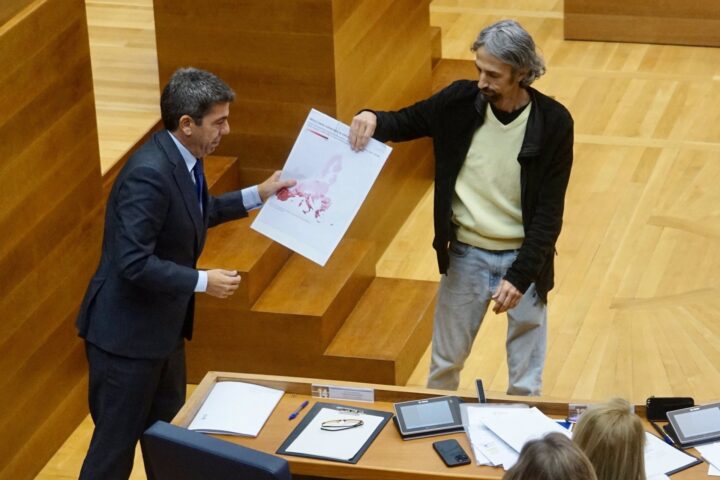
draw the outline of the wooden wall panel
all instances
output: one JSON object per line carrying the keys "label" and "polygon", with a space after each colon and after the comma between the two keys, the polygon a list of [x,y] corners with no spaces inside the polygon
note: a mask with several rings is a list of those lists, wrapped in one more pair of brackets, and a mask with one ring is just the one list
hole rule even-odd
{"label": "wooden wall panel", "polygon": [[3,0],[0,4],[0,26],[12,19],[16,14],[33,2],[33,0]]}
{"label": "wooden wall panel", "polygon": [[[160,82],[162,86],[177,67],[192,65],[212,71],[228,82],[238,96],[231,108],[231,132],[220,145],[218,154],[238,157],[243,179],[254,179],[283,165],[309,109],[314,108],[348,123],[359,108],[395,109],[429,96],[431,89],[431,33],[429,23],[429,0],[330,0],[219,2],[210,10],[194,0],[154,0]],[[385,222],[382,231],[373,227],[382,219],[378,212],[404,218],[420,198],[407,198],[405,203],[396,201],[393,210],[383,209],[406,181],[417,181],[418,174],[428,184],[430,169],[417,167],[432,161],[429,141],[421,146],[398,145],[351,228],[349,236],[377,241],[375,253],[379,257],[399,226],[397,222]]]}
{"label": "wooden wall panel", "polygon": [[720,2],[701,0],[565,0],[564,6],[565,20],[565,39],[574,40],[587,40],[711,46],[720,46]]}
{"label": "wooden wall panel", "polygon": [[[361,107],[379,110],[395,110],[431,95],[431,34],[429,22],[429,0],[396,0],[392,2],[381,0],[361,0],[353,2],[334,0],[333,5],[334,27],[334,46],[337,117],[347,124]],[[427,166],[432,162],[430,141],[394,144],[394,150],[349,229],[347,237],[367,239],[374,242],[377,261],[429,184],[432,172]],[[406,182],[416,187],[406,187]],[[404,195],[399,200],[395,195]]]}
{"label": "wooden wall panel", "polygon": [[100,246],[102,197],[99,154],[84,0],[37,0],[30,2],[11,1],[0,6],[0,18],[14,6],[13,15],[0,28],[0,57],[4,62],[0,72],[2,115],[0,119],[0,227],[4,236],[0,248],[0,319],[0,403],[3,407],[0,431],[4,431],[0,445],[0,478],[24,479],[33,477],[87,413],[86,392],[86,369],[82,344],[75,332],[74,319],[87,282],[97,264]]}
{"label": "wooden wall panel", "polygon": [[195,0],[154,0],[160,84],[164,85],[176,68],[190,65],[209,70],[223,78],[235,90],[237,97],[231,109],[230,123],[231,133],[224,138],[216,154],[239,157],[241,166],[274,170],[282,165],[311,105],[334,116],[334,86],[332,44],[332,18],[328,0],[310,0],[223,1],[213,2],[213,9]]}

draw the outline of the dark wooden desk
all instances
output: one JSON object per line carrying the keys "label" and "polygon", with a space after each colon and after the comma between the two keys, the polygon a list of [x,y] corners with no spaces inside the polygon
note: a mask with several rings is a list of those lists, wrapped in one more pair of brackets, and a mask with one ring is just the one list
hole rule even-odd
{"label": "dark wooden desk", "polygon": [[[465,479],[501,479],[504,472],[501,468],[470,465],[447,469],[433,449],[431,444],[439,438],[456,438],[469,454],[470,446],[464,433],[445,436],[403,441],[394,426],[388,424],[366,452],[358,463],[354,465],[292,456],[282,456],[289,461],[292,474],[327,478],[380,480]],[[441,395],[449,392],[421,388],[381,385],[373,385],[315,379],[215,372],[209,372],[195,390],[186,404],[173,421],[177,425],[186,427],[194,417],[216,381],[236,380],[284,390],[285,394],[257,438],[223,436],[219,438],[262,451],[274,454],[300,420],[289,421],[288,417],[305,399],[311,402],[299,418],[319,399],[312,397],[310,392],[312,383],[375,388],[375,400],[372,409],[392,411],[392,403]],[[493,395],[490,400],[494,402],[515,402],[520,401],[534,405],[548,415],[563,417],[567,415],[567,404],[542,397],[531,398]],[[707,478],[708,465],[704,463],[672,476],[673,480],[694,480]],[[335,403],[351,405],[369,405],[363,403],[331,400]],[[473,397],[457,393],[466,400],[473,401]],[[638,407],[638,412],[642,414],[645,408]]]}

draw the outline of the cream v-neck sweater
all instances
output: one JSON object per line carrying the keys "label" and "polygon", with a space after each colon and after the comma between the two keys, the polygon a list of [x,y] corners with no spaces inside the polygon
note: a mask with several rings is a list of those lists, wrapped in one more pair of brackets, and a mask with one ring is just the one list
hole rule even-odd
{"label": "cream v-neck sweater", "polygon": [[488,103],[483,125],[475,132],[465,161],[456,182],[452,205],[453,213],[453,221],[457,226],[457,237],[461,242],[489,250],[508,250],[520,248],[524,238],[521,205],[520,166],[517,160],[522,144],[532,104],[528,105],[520,115],[509,124],[503,125],[495,116]]}

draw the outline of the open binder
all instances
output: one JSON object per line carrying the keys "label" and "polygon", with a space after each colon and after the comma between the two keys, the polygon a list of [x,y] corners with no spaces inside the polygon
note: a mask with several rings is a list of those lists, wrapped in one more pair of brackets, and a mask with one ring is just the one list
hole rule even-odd
{"label": "open binder", "polygon": [[[354,464],[358,462],[369,446],[392,417],[392,413],[388,412],[321,402],[317,402],[310,410],[279,448],[276,453],[284,455],[291,455]],[[362,426],[333,431],[321,429],[323,422],[343,420],[353,421],[362,420]]]}

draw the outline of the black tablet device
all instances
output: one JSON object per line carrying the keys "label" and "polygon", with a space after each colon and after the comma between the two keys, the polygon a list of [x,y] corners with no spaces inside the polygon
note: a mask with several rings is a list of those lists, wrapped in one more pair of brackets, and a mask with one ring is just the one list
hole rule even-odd
{"label": "black tablet device", "polygon": [[417,438],[463,431],[459,405],[461,400],[455,396],[444,396],[420,400],[403,402],[393,404],[396,416],[396,424],[403,439]]}
{"label": "black tablet device", "polygon": [[698,406],[667,412],[668,419],[673,428],[679,442],[684,447],[686,447],[720,440],[720,402],[708,405]]}

